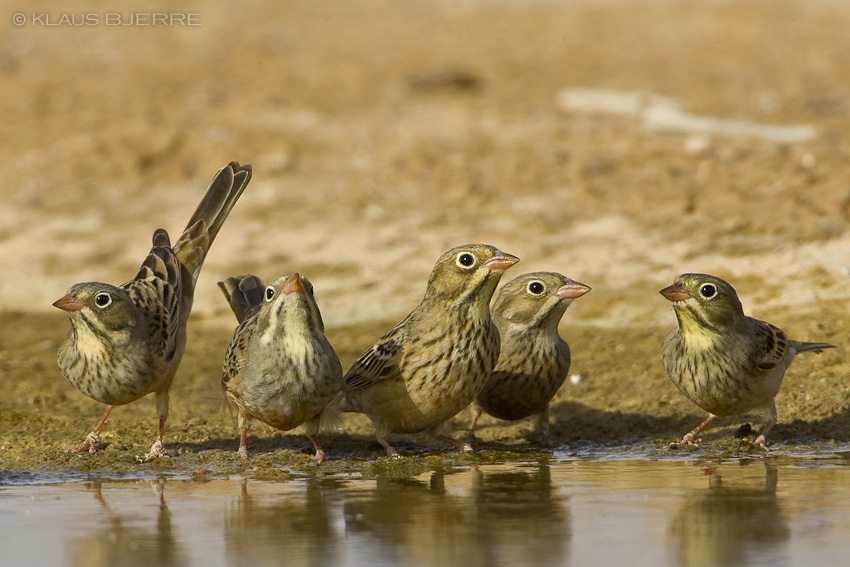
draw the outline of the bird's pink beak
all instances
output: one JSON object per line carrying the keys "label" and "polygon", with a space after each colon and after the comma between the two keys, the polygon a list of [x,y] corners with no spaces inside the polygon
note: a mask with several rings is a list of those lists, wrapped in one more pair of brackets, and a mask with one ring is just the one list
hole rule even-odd
{"label": "bird's pink beak", "polygon": [[557,289],[555,293],[561,298],[570,299],[574,299],[582,296],[591,290],[591,287],[575,281],[569,280]]}
{"label": "bird's pink beak", "polygon": [[52,305],[67,312],[72,312],[81,310],[84,306],[82,302],[78,300],[76,294],[69,293],[55,301]]}
{"label": "bird's pink beak", "polygon": [[667,299],[672,302],[684,301],[692,297],[683,287],[681,283],[677,282],[661,290],[660,293]]}
{"label": "bird's pink beak", "polygon": [[306,294],[306,290],[301,279],[300,275],[296,272],[288,277],[282,290],[282,294],[287,295],[291,293],[297,293]]}
{"label": "bird's pink beak", "polygon": [[510,254],[497,251],[495,255],[483,263],[484,266],[492,270],[506,270],[521,260],[519,258]]}

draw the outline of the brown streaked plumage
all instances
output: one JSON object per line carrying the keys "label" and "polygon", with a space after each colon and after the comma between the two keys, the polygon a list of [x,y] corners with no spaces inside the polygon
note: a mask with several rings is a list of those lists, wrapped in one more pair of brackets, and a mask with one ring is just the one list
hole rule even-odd
{"label": "brown streaked plumage", "polygon": [[659,292],[673,304],[679,325],[667,335],[662,346],[663,363],[671,379],[684,395],[709,414],[708,418],[692,431],[683,436],[682,443],[693,444],[698,434],[718,416],[731,416],[755,410],[765,413],[767,417],[763,430],[752,444],[766,448],[765,437],[778,419],[774,399],[779,391],[785,373],[797,354],[805,352],[819,352],[835,345],[790,340],[782,330],[766,322],[745,316],[739,299],[733,287],[719,277],[703,274],[683,274],[671,285]]}
{"label": "brown streaked plumage", "polygon": [[478,420],[483,412],[500,419],[516,421],[536,414],[538,431],[545,446],[553,445],[549,434],[549,403],[563,383],[569,370],[571,359],[569,346],[558,334],[559,321],[572,301],[590,291],[590,287],[572,280],[558,273],[546,272],[535,272],[522,275],[508,283],[500,290],[492,310],[492,317],[501,335],[501,350],[498,362],[491,377],[473,404],[473,418],[469,428],[469,442],[475,442],[474,431]]}
{"label": "brown streaked plumage", "polygon": [[219,284],[240,323],[228,348],[222,376],[222,387],[229,403],[237,410],[240,433],[239,455],[247,459],[247,433],[252,421],[258,420],[285,432],[302,424],[316,451],[314,458],[319,464],[325,460],[325,454],[318,441],[317,436],[328,405],[341,390],[343,385],[342,368],[335,352],[325,335],[322,318],[313,294],[313,287],[307,279],[296,273],[278,278],[269,286],[264,288],[260,279],[252,275],[229,278]]}
{"label": "brown streaked plumage", "polygon": [[499,334],[490,317],[489,303],[503,271],[517,262],[519,258],[503,253],[490,245],[474,244],[452,248],[440,257],[431,273],[423,300],[413,311],[361,356],[345,374],[345,389],[336,404],[342,411],[353,411],[366,414],[375,426],[377,439],[390,455],[398,454],[389,441],[390,433],[413,433],[428,430],[439,439],[452,443],[461,450],[472,450],[469,445],[439,434],[439,426],[473,402],[491,374],[499,356]]}
{"label": "brown streaked plumage", "polygon": [[120,286],[94,282],[77,283],[53,305],[69,313],[72,329],[58,351],[59,367],[66,379],[86,395],[109,406],[97,426],[74,451],[95,451],[104,446],[99,439],[99,432],[113,407],[132,402],[150,393],[155,393],[159,421],[158,436],[149,453],[139,458],[147,462],[163,455],[162,437],[169,407],[169,390],[185,349],[187,320],[192,307],[195,285],[208,250],[225,220],[251,178],[251,167],[232,162],[217,172],[201,202],[173,248],[166,230],[158,229],[153,233],[153,245],[135,278]]}

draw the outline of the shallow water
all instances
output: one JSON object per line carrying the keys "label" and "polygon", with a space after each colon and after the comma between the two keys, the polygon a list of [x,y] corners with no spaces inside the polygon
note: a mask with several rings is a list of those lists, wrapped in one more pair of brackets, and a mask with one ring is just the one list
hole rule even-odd
{"label": "shallow water", "polygon": [[267,565],[603,565],[657,566],[843,564],[850,550],[850,462],[840,452],[820,457],[774,456],[725,462],[701,462],[685,460],[587,459],[557,454],[539,461],[456,467],[447,471],[430,471],[410,478],[364,477],[359,472],[298,474],[285,483],[234,479],[199,482],[179,478],[130,481],[84,480],[62,483],[11,485],[0,487],[0,545],[5,565]]}

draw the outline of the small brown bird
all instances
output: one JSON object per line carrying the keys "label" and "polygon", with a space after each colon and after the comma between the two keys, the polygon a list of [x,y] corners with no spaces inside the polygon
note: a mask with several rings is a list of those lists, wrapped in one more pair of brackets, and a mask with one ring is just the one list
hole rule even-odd
{"label": "small brown bird", "polygon": [[250,275],[230,278],[219,284],[240,323],[228,348],[222,376],[222,386],[228,401],[237,411],[240,431],[239,455],[248,458],[246,443],[248,429],[253,420],[258,420],[286,432],[302,424],[316,451],[314,460],[321,464],[326,458],[317,438],[326,407],[344,387],[342,369],[337,355],[325,336],[322,318],[313,294],[313,287],[307,279],[297,273],[278,278],[265,289],[258,277]]}
{"label": "small brown bird", "polygon": [[681,439],[683,444],[694,444],[697,435],[718,416],[731,416],[758,409],[766,414],[767,420],[761,433],[752,444],[766,449],[765,438],[776,421],[777,415],[774,399],[780,388],[785,372],[797,354],[805,352],[819,352],[835,345],[789,340],[784,332],[771,324],[745,316],[739,299],[733,287],[720,278],[703,274],[683,274],[671,285],[659,292],[673,303],[679,326],[669,333],[662,345],[663,363],[671,379],[684,395],[709,414],[708,418]]}
{"label": "small brown bird", "polygon": [[439,434],[439,426],[462,410],[474,400],[491,374],[499,355],[499,334],[490,317],[489,303],[503,271],[519,261],[517,257],[501,252],[492,246],[479,244],[455,247],[440,257],[431,273],[423,300],[414,310],[359,358],[346,373],[344,391],[334,405],[343,411],[366,413],[376,427],[376,438],[390,456],[398,453],[389,442],[389,433],[412,433],[428,430],[439,439],[453,444],[464,452],[472,449],[469,445]]}
{"label": "small brown bird", "polygon": [[130,403],[150,393],[155,393],[159,422],[158,436],[149,453],[138,458],[146,462],[164,455],[162,438],[169,407],[169,390],[185,349],[187,320],[192,306],[195,285],[207,252],[225,220],[251,178],[251,167],[232,162],[216,173],[204,197],[173,248],[166,230],[158,229],[153,233],[153,246],[135,277],[121,286],[92,282],[75,284],[54,306],[69,313],[72,329],[58,351],[59,367],[66,379],[86,395],[108,406],[102,418],[83,443],[75,448],[75,452],[96,451],[106,445],[99,440],[99,433],[114,406]]}
{"label": "small brown bird", "polygon": [[492,317],[501,335],[501,350],[498,362],[491,377],[473,404],[473,417],[468,433],[470,443],[475,442],[474,431],[479,418],[485,412],[499,419],[518,420],[536,414],[538,431],[545,446],[552,446],[549,430],[549,403],[563,383],[569,370],[571,359],[569,346],[558,334],[559,321],[573,300],[589,292],[591,288],[557,273],[535,272],[522,275],[508,283],[501,289],[492,309]]}

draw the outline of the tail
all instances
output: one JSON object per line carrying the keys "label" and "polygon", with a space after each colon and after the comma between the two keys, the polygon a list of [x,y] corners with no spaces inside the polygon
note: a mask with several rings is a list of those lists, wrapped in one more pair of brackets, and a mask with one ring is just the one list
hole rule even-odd
{"label": "tail", "polygon": [[251,178],[252,170],[250,165],[240,166],[235,160],[218,171],[203,198],[174,247],[175,255],[192,275],[192,289],[196,282],[206,255],[212,243],[231,210],[241,195]]}
{"label": "tail", "polygon": [[223,281],[217,282],[225,296],[239,323],[241,323],[249,316],[253,313],[256,307],[262,304],[263,298],[264,286],[262,282],[257,276],[249,275],[243,275],[243,276],[231,277]]}
{"label": "tail", "polygon": [[804,342],[796,341],[789,341],[793,346],[796,350],[797,354],[807,352],[815,352],[820,353],[822,350],[830,348],[838,348],[837,346],[825,343]]}
{"label": "tail", "polygon": [[342,429],[343,422],[342,415],[332,407],[328,406],[312,418],[306,421],[303,425],[304,432],[309,436],[316,436],[322,431],[330,431]]}
{"label": "tail", "polygon": [[343,418],[341,412],[329,405],[321,414],[320,423],[320,429],[324,431],[341,429],[343,425]]}

